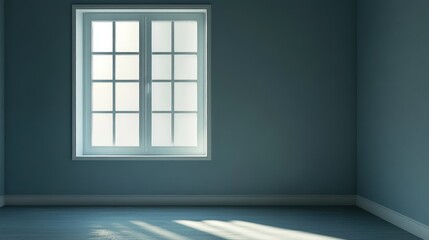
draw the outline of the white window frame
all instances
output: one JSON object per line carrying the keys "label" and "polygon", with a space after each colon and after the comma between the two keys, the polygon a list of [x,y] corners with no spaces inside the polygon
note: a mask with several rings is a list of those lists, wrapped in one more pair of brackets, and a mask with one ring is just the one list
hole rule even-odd
{"label": "white window frame", "polygon": [[[210,116],[210,14],[210,5],[72,5],[73,37],[73,103],[73,133],[72,160],[211,160],[211,154],[210,143],[211,139]],[[131,147],[89,147],[89,136],[91,131],[88,127],[90,119],[88,114],[90,102],[88,95],[90,91],[88,85],[92,84],[89,75],[87,59],[92,54],[88,48],[88,22],[95,19],[108,20],[140,20],[140,53],[140,66],[144,66],[145,72],[140,75],[140,105],[145,105],[144,110],[140,109],[140,135],[142,139],[140,143],[144,142],[143,146],[137,148]],[[150,28],[149,20],[187,20],[190,15],[190,19],[200,18],[198,26],[204,35],[202,44],[198,44],[198,59],[199,65],[198,76],[198,147],[158,147],[150,146],[150,135],[143,131],[150,131],[151,127],[150,117],[152,112],[149,105],[151,97],[150,61],[147,59],[151,56],[149,52],[150,38],[149,34]],[[145,52],[142,54],[143,48]]]}

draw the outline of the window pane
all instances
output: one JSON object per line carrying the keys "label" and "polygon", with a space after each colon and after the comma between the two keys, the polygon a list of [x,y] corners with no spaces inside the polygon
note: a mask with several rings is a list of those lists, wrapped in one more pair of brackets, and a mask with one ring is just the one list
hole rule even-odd
{"label": "window pane", "polygon": [[175,79],[180,80],[196,80],[197,78],[197,56],[195,55],[175,55],[174,58],[175,64],[174,71],[174,75]]}
{"label": "window pane", "polygon": [[153,55],[152,58],[152,80],[170,80],[171,78],[171,55]]}
{"label": "window pane", "polygon": [[95,114],[92,114],[92,146],[112,146],[113,142],[113,130],[112,126],[113,126],[112,114],[97,113],[93,113]]}
{"label": "window pane", "polygon": [[111,80],[112,78],[112,55],[93,55],[92,58],[92,79],[97,80]]}
{"label": "window pane", "polygon": [[175,83],[174,105],[174,109],[178,111],[197,111],[197,83],[191,82],[193,83]]}
{"label": "window pane", "polygon": [[152,83],[152,111],[170,111],[171,109],[171,83]]}
{"label": "window pane", "polygon": [[115,102],[116,110],[119,111],[138,111],[139,109],[139,83],[116,83],[116,97]]}
{"label": "window pane", "polygon": [[93,83],[92,86],[92,110],[95,111],[111,111],[112,109],[112,103],[113,99],[112,92],[112,83]]}
{"label": "window pane", "polygon": [[170,146],[172,145],[171,132],[171,114],[169,113],[153,113],[152,116],[152,145],[155,146]]}
{"label": "window pane", "polygon": [[116,33],[116,39],[115,48],[116,52],[138,52],[139,50],[139,22],[135,21],[129,22],[120,22],[122,21],[114,23],[116,24],[115,35]]}
{"label": "window pane", "polygon": [[116,58],[116,75],[115,73],[116,80],[138,80],[139,78],[139,55],[117,55]]}
{"label": "window pane", "polygon": [[169,21],[152,21],[152,52],[171,52],[171,22]]}
{"label": "window pane", "polygon": [[133,113],[129,114],[129,113],[124,114],[120,113],[122,114],[116,114],[116,126],[115,145],[118,146],[139,146],[139,114],[137,113]]}
{"label": "window pane", "polygon": [[174,132],[175,139],[174,140],[174,145],[177,146],[197,146],[197,141],[198,137],[197,132],[197,114],[195,113],[177,113],[179,114],[175,114],[174,119],[175,123]]}
{"label": "window pane", "polygon": [[107,22],[93,21],[92,24],[92,51],[95,52],[112,52],[112,39],[113,37],[112,22]]}
{"label": "window pane", "polygon": [[175,22],[174,23],[174,48],[175,52],[197,52],[197,22],[195,21],[177,21]]}

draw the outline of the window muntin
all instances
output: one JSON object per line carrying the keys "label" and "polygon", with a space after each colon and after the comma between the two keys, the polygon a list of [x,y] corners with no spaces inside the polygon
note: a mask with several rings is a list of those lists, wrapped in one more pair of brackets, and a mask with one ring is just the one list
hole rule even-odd
{"label": "window muntin", "polygon": [[[82,16],[82,93],[82,117],[75,113],[76,122],[82,120],[82,134],[76,133],[76,157],[104,156],[109,157],[207,157],[207,38],[207,13],[205,9],[199,12],[192,11],[187,12],[180,8],[179,12],[152,9],[147,12],[122,12],[83,11]],[[79,141],[83,142],[79,153]],[[78,71],[75,80],[79,80]],[[76,101],[79,94],[76,90]],[[75,41],[79,41],[77,33]],[[79,131],[77,122],[75,128]],[[80,64],[76,58],[76,65]]]}

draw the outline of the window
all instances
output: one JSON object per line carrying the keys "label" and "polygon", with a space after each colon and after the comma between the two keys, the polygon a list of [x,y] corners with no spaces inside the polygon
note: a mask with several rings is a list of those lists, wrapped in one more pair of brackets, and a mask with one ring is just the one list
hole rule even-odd
{"label": "window", "polygon": [[74,6],[74,50],[73,69],[74,74],[73,159],[209,159],[209,128],[208,33],[208,6],[181,6]]}

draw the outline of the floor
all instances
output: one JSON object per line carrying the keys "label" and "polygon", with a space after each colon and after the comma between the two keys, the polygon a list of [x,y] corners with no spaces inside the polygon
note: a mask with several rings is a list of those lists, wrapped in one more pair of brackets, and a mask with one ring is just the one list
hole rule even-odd
{"label": "floor", "polygon": [[290,206],[288,207],[6,207],[0,208],[0,239],[42,239],[46,240],[57,239],[65,240],[70,239],[77,240],[82,239],[131,240],[136,239],[159,240],[194,240],[217,239],[237,240],[241,239],[258,240],[324,240],[347,239],[379,240],[420,239],[356,207],[304,207]]}

